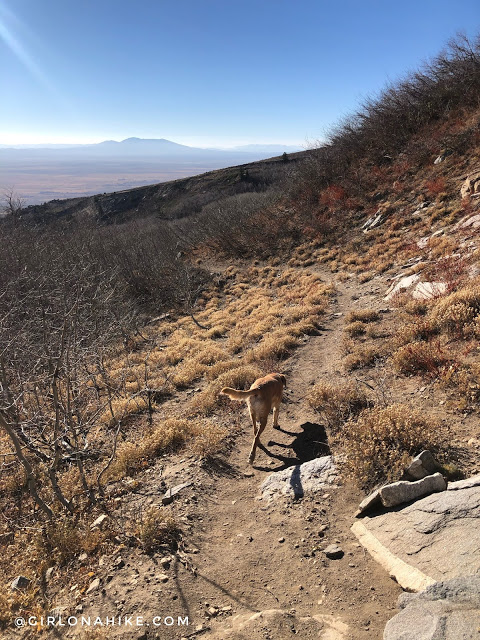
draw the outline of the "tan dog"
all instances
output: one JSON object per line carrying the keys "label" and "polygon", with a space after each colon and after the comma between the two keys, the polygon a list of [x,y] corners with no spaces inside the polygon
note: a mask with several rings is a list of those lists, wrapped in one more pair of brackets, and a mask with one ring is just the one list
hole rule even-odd
{"label": "tan dog", "polygon": [[[255,457],[257,445],[260,443],[260,436],[265,428],[267,423],[268,416],[273,407],[273,426],[275,429],[278,425],[278,419],[279,409],[282,399],[284,386],[286,388],[286,379],[283,374],[275,373],[271,373],[262,378],[257,379],[251,386],[248,391],[238,390],[226,387],[221,390],[221,395],[226,395],[235,400],[246,400],[253,425],[254,434],[254,438],[251,451],[249,457],[249,463],[253,464]],[[257,430],[257,421],[258,419],[259,425]]]}

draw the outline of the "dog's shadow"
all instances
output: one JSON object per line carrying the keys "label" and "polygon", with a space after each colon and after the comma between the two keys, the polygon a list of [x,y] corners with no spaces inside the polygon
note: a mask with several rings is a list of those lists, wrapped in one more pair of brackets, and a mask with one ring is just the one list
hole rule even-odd
{"label": "dog's shadow", "polygon": [[[253,465],[259,470],[275,472],[280,471],[289,467],[301,464],[318,457],[329,455],[330,451],[327,434],[324,426],[318,423],[306,422],[301,425],[302,432],[290,432],[278,426],[277,430],[294,438],[290,444],[286,444],[272,440],[268,442],[267,447],[260,443],[259,446],[266,455],[273,459],[278,460],[279,464],[276,466],[271,465],[265,466]],[[295,457],[282,455],[271,450],[271,447],[283,449],[291,449],[295,453]]]}

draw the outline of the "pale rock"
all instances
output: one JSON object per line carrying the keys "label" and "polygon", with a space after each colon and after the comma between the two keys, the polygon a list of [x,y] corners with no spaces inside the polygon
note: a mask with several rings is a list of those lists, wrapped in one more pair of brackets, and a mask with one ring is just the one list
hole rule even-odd
{"label": "pale rock", "polygon": [[86,592],[86,594],[88,594],[98,589],[100,585],[100,578],[97,578],[91,582]]}
{"label": "pale rock", "polygon": [[90,528],[93,530],[93,529],[98,528],[102,528],[108,518],[108,515],[104,514],[102,514],[92,523]]}
{"label": "pale rock", "polygon": [[413,482],[401,481],[390,484],[380,488],[380,496],[382,503],[385,507],[391,507],[420,498],[435,492],[444,491],[447,486],[442,474],[436,473]]}

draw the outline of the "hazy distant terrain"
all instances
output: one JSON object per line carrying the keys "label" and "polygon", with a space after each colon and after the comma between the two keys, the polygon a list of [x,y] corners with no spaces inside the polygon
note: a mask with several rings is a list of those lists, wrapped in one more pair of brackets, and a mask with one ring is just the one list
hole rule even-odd
{"label": "hazy distant terrain", "polygon": [[187,177],[225,167],[242,164],[296,150],[295,148],[278,145],[248,145],[230,150],[204,149],[185,146],[167,140],[130,138],[121,142],[110,141],[89,145],[20,146],[15,148],[0,145],[0,190],[12,189],[25,200],[27,205],[40,203],[53,199],[82,196],[114,191]]}

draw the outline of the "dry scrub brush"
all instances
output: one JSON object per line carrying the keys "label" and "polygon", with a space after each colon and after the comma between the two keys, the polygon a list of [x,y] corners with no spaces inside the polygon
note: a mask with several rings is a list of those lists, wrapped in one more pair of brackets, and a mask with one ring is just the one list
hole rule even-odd
{"label": "dry scrub brush", "polygon": [[343,464],[345,472],[363,488],[368,489],[381,482],[399,479],[410,458],[424,449],[428,449],[437,454],[441,454],[446,445],[446,429],[440,421],[402,404],[395,404],[385,407],[375,407],[362,411],[358,418],[349,420],[337,437],[335,443],[336,450],[345,456]]}
{"label": "dry scrub brush", "polygon": [[353,418],[369,406],[373,404],[363,389],[359,385],[350,381],[342,385],[337,385],[326,382],[317,383],[309,393],[307,397],[307,401],[313,409],[319,413],[329,428],[332,434],[337,433],[346,421]]}

